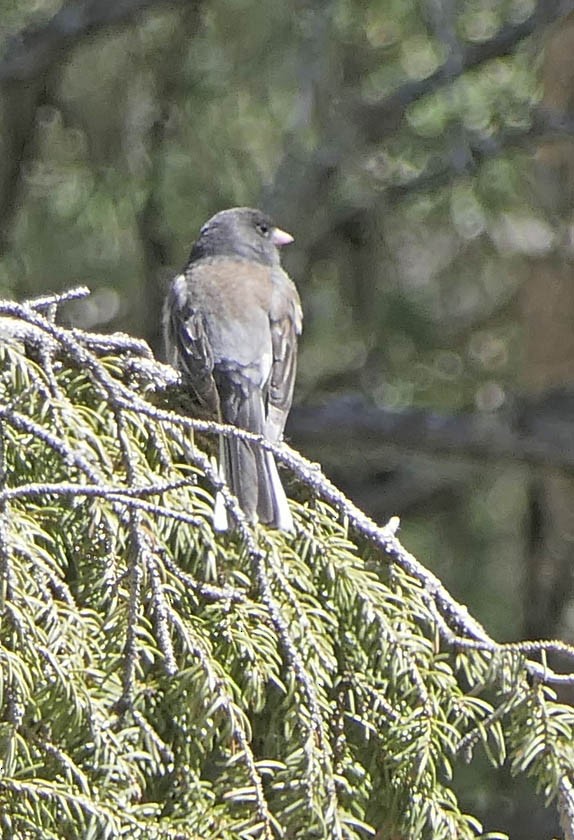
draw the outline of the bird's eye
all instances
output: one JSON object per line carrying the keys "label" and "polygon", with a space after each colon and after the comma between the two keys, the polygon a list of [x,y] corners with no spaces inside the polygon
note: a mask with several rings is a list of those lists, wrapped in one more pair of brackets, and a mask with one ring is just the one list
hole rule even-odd
{"label": "bird's eye", "polygon": [[258,222],[256,227],[259,232],[260,232],[262,236],[267,237],[269,236],[270,232],[270,226],[265,222]]}

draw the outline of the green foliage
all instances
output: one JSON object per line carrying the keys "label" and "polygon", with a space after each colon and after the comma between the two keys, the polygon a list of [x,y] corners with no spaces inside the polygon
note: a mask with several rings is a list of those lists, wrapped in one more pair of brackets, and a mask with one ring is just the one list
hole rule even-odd
{"label": "green foliage", "polygon": [[[162,278],[182,264],[199,225],[214,211],[235,203],[263,203],[297,239],[285,260],[304,300],[305,326],[300,355],[298,395],[305,400],[325,392],[359,390],[383,407],[432,406],[441,412],[472,408],[487,414],[509,404],[523,367],[523,329],[513,302],[535,258],[570,252],[568,189],[561,212],[549,171],[534,190],[532,119],[540,93],[539,58],[546,12],[556,19],[558,3],[529,0],[412,0],[311,2],[236,0],[131,4],[133,12],[122,24],[98,26],[109,1],[0,0],[2,58],[0,164],[0,292],[21,297],[88,279],[95,294],[70,316],[76,325],[121,327],[157,343]],[[162,647],[145,675],[145,684],[184,660],[174,629],[165,634],[155,594],[143,600],[134,624],[128,607],[136,585],[160,593],[176,608],[193,580],[250,589],[254,569],[239,538],[220,545],[209,530],[211,488],[181,432],[156,430],[150,419],[121,413],[137,481],[156,483],[164,473],[190,483],[138,499],[107,492],[131,484],[114,413],[99,403],[88,378],[82,384],[72,366],[58,386],[73,408],[42,409],[53,382],[22,407],[51,437],[29,427],[6,427],[10,482],[104,483],[105,492],[35,493],[10,498],[5,520],[16,584],[30,590],[29,569],[41,565],[53,587],[67,585],[72,604],[95,610],[92,621],[110,647],[102,611],[109,610],[119,676],[103,716],[107,722],[118,696],[136,695],[114,725],[121,730],[140,703],[140,670],[132,687],[124,685],[128,627],[134,625],[132,645],[152,646],[173,637],[174,655]],[[457,472],[454,489],[430,506],[428,492],[405,517],[406,538],[500,638],[518,638],[529,609],[523,562],[529,470],[500,465]],[[246,707],[259,732],[269,725],[269,685],[280,695],[289,688],[287,660],[256,634],[269,624],[268,608],[255,599],[241,628],[253,647]],[[451,462],[436,458],[422,470],[420,457],[385,451],[378,463],[366,465],[362,452],[349,459],[352,481],[368,468],[376,475],[396,465],[415,471],[414,485],[426,487],[426,475],[450,471]],[[367,687],[346,697],[347,739],[358,699],[370,749],[382,712],[367,712],[372,695],[386,699],[387,685],[368,675],[373,663],[352,662]],[[329,615],[334,635],[340,627],[313,588],[299,591],[316,561],[312,547],[294,590],[319,624]],[[213,801],[228,814],[219,763],[199,772],[197,802]],[[168,759],[153,765],[156,781],[125,802],[164,802],[173,785]],[[143,564],[143,582],[129,576],[131,552],[144,556],[135,536],[148,526],[161,586]],[[519,38],[501,53],[491,50],[500,32],[518,26],[540,5],[539,25],[533,39]],[[373,801],[384,803],[376,762],[352,778],[352,791],[371,787]],[[70,14],[64,42],[54,41],[53,15],[66,6]],[[295,560],[281,540],[276,565],[287,574]],[[94,20],[76,39],[72,34],[84,8]],[[456,61],[468,51],[484,55],[470,70]],[[363,816],[375,825],[383,824],[383,804]],[[289,605],[273,570],[275,594],[284,613]],[[160,689],[158,710],[182,695]],[[92,772],[85,769],[92,805],[99,795]],[[44,779],[41,761],[32,753],[27,766]],[[52,809],[56,835],[58,814],[46,795],[38,809]],[[255,756],[281,753],[258,741]],[[218,660],[229,640],[226,636],[211,652]],[[341,668],[329,672],[335,698]],[[296,619],[292,629],[300,645],[306,639]],[[264,772],[266,796],[277,767]],[[388,586],[380,558],[373,572]],[[389,493],[390,512],[405,499]],[[320,520],[326,527],[334,515],[322,509]],[[69,452],[85,453],[83,467]],[[178,796],[188,783],[180,772]],[[32,387],[46,382],[40,369]]]}
{"label": "green foliage", "polygon": [[471,838],[482,834],[478,820],[461,811],[452,787],[459,766],[480,745],[494,766],[510,760],[513,772],[530,774],[549,802],[573,766],[573,710],[556,704],[549,689],[528,679],[521,654],[447,645],[438,629],[436,608],[423,584],[352,533],[339,513],[319,498],[294,506],[297,532],[289,536],[240,523],[234,534],[214,535],[211,523],[213,469],[191,432],[192,420],[154,408],[145,398],[146,385],[126,386],[127,357],[95,356],[74,333],[55,328],[35,317],[59,347],[42,343],[30,355],[21,344],[6,342],[1,350],[2,475],[0,533],[2,619],[0,637],[0,826],[9,837],[346,838]]}

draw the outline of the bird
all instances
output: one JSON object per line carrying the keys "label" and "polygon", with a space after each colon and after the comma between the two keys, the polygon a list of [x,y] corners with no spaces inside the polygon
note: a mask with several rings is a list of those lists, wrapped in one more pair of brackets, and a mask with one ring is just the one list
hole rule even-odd
{"label": "bird", "polygon": [[[171,281],[164,307],[163,326],[167,360],[181,373],[184,382],[201,408],[217,420],[262,436],[274,444],[282,441],[286,420],[292,403],[297,361],[297,341],[302,329],[302,308],[296,286],[281,266],[279,249],[294,241],[292,235],[279,228],[263,211],[248,207],[236,207],[215,213],[201,228],[184,269]],[[219,440],[219,466],[221,477],[235,496],[248,521],[284,531],[293,531],[293,519],[273,454],[253,441],[222,435]],[[212,523],[219,532],[230,528],[228,512],[222,494],[217,493]]]}

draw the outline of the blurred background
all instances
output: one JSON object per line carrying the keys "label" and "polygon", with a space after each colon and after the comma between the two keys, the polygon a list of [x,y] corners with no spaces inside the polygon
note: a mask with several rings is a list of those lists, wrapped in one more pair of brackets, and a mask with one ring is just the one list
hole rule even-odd
{"label": "blurred background", "polygon": [[[215,211],[237,204],[262,206],[297,240],[283,258],[302,295],[305,315],[296,400],[288,432],[290,440],[379,522],[400,514],[403,541],[500,641],[541,637],[574,640],[574,391],[574,0],[192,0],[0,0],[0,295],[20,299],[85,283],[93,290],[90,300],[68,307],[67,318],[80,327],[101,331],[124,330],[144,337],[161,356],[159,313],[167,282],[184,263],[199,226]],[[462,782],[460,795],[473,813],[516,838],[549,838],[558,830],[540,799],[487,768]]]}

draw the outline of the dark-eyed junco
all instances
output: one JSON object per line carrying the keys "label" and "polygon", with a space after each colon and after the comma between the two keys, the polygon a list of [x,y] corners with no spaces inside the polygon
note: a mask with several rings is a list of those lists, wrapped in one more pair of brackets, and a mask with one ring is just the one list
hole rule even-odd
{"label": "dark-eyed junco", "polygon": [[[165,305],[164,330],[168,360],[182,373],[197,399],[211,414],[224,422],[261,435],[273,442],[280,442],[291,404],[296,370],[297,338],[302,326],[302,313],[298,293],[292,281],[281,267],[278,248],[293,241],[293,237],[275,226],[267,216],[255,209],[240,207],[219,212],[204,224],[193,247],[186,267],[172,282]],[[226,436],[220,440],[220,466],[224,477],[248,518],[284,530],[291,530],[293,521],[273,455],[256,444]],[[222,531],[228,527],[227,512],[220,496],[215,505],[214,526]]]}

